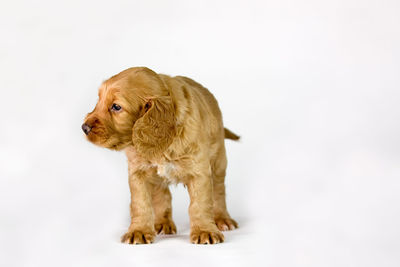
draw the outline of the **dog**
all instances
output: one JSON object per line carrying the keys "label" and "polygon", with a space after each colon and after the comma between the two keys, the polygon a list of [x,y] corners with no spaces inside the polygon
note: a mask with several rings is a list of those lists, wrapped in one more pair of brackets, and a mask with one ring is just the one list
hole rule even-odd
{"label": "dog", "polygon": [[206,88],[189,78],[181,76],[172,77],[162,74],[158,74],[146,67],[133,67],[125,70],[102,83],[98,92],[98,101],[93,111],[86,116],[82,129],[89,141],[99,146],[118,151],[122,150],[126,153],[128,160],[129,183],[131,194],[131,203],[130,207],[131,223],[126,234],[122,236],[121,242],[131,244],[152,244],[157,234],[175,234],[177,230],[172,218],[171,195],[168,185],[172,183],[183,183],[188,190],[190,197],[189,215],[191,228],[190,241],[196,244],[216,244],[224,241],[224,235],[219,231],[232,230],[238,227],[237,222],[231,218],[227,210],[225,196],[225,178],[227,163],[224,139],[239,140],[238,136],[223,126],[222,116],[216,99]]}

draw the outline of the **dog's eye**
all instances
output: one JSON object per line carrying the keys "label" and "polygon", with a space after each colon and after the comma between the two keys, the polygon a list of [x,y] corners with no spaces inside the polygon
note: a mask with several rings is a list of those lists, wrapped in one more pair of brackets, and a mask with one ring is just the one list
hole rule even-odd
{"label": "dog's eye", "polygon": [[151,102],[147,102],[144,107],[144,108],[146,111],[151,108]]}
{"label": "dog's eye", "polygon": [[114,103],[111,108],[112,111],[120,111],[122,109],[120,105],[119,107],[119,105]]}

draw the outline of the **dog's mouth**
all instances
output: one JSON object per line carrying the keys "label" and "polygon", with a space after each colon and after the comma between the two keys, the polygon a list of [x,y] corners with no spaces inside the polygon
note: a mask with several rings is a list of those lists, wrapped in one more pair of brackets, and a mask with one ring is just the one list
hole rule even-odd
{"label": "dog's mouth", "polygon": [[85,132],[87,140],[91,142],[96,145],[104,147],[104,144],[108,142],[106,141],[110,138],[106,135],[105,130],[105,129],[98,127],[91,127],[90,131],[86,132]]}
{"label": "dog's mouth", "polygon": [[89,141],[98,146],[109,149],[118,151],[123,149],[126,148],[129,144],[129,142],[124,142],[115,137],[111,137],[104,135],[104,133],[98,134],[100,133],[92,132],[94,133],[90,133],[86,136]]}
{"label": "dog's mouth", "polygon": [[130,144],[132,140],[129,131],[123,133],[107,127],[98,120],[97,119],[93,121],[89,119],[82,125],[82,129],[86,136],[87,140],[96,145],[101,147],[113,150],[121,150],[125,148]]}

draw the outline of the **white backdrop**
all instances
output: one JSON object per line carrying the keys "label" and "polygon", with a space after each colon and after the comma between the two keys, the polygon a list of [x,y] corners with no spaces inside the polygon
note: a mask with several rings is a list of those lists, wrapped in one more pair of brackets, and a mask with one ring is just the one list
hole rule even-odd
{"label": "white backdrop", "polygon": [[[276,0],[252,1],[48,1],[4,1],[0,3],[0,67],[2,108],[0,139],[0,265],[5,266],[151,266],[169,265],[182,266],[400,266],[400,260],[400,124],[400,2],[395,0],[282,1]],[[98,148],[86,141],[80,128],[83,118],[94,106],[97,96],[97,88],[103,80],[131,66],[147,66],[158,72],[191,77],[210,89],[219,101],[227,127],[243,137],[240,143],[227,141],[229,166],[227,180],[228,208],[242,228],[225,234],[227,242],[214,246],[196,246],[189,243],[188,195],[182,186],[172,187],[174,212],[179,235],[171,237],[158,237],[155,244],[144,246],[129,246],[117,242],[129,225],[127,170],[125,154]]]}

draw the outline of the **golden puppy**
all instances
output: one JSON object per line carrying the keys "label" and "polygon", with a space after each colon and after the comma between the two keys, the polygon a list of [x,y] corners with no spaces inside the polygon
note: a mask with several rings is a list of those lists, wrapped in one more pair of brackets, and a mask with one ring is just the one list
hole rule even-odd
{"label": "golden puppy", "polygon": [[191,200],[189,210],[191,225],[190,241],[194,244],[214,244],[223,242],[225,236],[218,230],[231,230],[237,227],[237,223],[229,215],[226,207],[224,178],[227,165],[224,138],[236,140],[240,138],[224,128],[221,113],[215,98],[206,88],[192,80],[183,76],[171,77],[156,73],[146,67],[137,67],[128,69],[112,77],[100,86],[98,103],[93,111],[87,115],[82,128],[88,140],[97,145],[115,150],[124,150],[128,158],[129,182],[131,193],[131,223],[127,233],[121,238],[122,242],[132,244],[153,243],[156,233],[171,234],[176,233],[176,227],[172,219],[171,195],[167,184],[182,182],[187,187]]}

